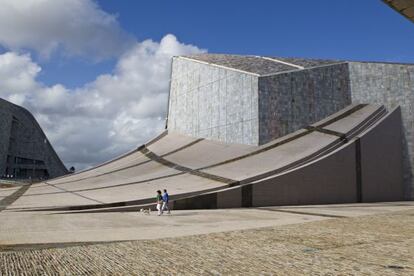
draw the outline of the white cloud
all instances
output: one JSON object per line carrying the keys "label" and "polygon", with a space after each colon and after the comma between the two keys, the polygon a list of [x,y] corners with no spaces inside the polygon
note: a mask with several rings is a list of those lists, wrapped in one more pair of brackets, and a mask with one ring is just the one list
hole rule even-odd
{"label": "white cloud", "polygon": [[7,80],[0,82],[0,97],[25,106],[34,114],[45,131],[57,151],[67,166],[74,166],[81,168],[104,161],[129,150],[153,137],[164,128],[167,104],[170,70],[170,62],[173,55],[193,54],[204,51],[194,46],[181,43],[172,35],[167,35],[159,42],[148,40],[137,43],[122,55],[118,61],[113,74],[99,75],[96,80],[77,89],[69,89],[59,83],[53,86],[45,86],[35,80],[41,69],[29,56],[10,52],[0,55],[0,80]]}
{"label": "white cloud", "polygon": [[24,94],[29,90],[37,87],[37,82],[36,84],[35,78],[41,69],[36,63],[32,62],[30,55],[19,55],[12,52],[8,52],[0,56],[0,74],[1,78],[0,85],[0,91],[2,91],[2,95],[6,97],[13,97],[16,104],[22,103],[22,100],[24,100]]}
{"label": "white cloud", "polygon": [[65,55],[89,57],[96,60],[117,56],[122,53],[134,43],[134,39],[123,31],[120,27],[115,16],[104,12],[93,0],[27,0],[21,1],[17,0],[2,0],[0,7],[0,44],[11,50],[33,50],[44,57],[48,57],[57,50],[61,50]]}
{"label": "white cloud", "polygon": [[[92,0],[2,0],[0,7],[0,44],[9,51],[0,55],[0,97],[26,107],[33,113],[46,132],[55,148],[66,164],[80,168],[104,161],[133,147],[149,139],[163,129],[167,103],[171,56],[176,55],[199,53],[200,49],[194,46],[181,43],[172,35],[167,35],[159,42],[149,40],[138,42],[122,30],[115,16],[105,12]],[[118,60],[112,74],[99,75],[94,81],[76,89],[70,89],[60,84],[46,86],[36,80],[41,69],[28,52],[39,54],[43,57],[78,56],[99,60],[115,56]]]}

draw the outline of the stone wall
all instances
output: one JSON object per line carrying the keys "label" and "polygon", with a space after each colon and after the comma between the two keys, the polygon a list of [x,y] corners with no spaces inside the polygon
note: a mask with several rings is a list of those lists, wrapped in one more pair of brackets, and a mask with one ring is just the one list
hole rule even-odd
{"label": "stone wall", "polygon": [[291,72],[278,74],[259,78],[259,144],[263,144],[277,138],[293,132],[308,125],[316,122],[342,109],[351,103],[348,66],[345,62],[341,64],[331,65]]}
{"label": "stone wall", "polygon": [[402,64],[351,62],[349,64],[351,91],[352,89],[352,101],[356,103],[373,103],[385,105],[389,109],[399,106],[401,107],[403,126],[403,155],[404,177],[405,197],[408,199],[414,199],[414,185],[413,181],[414,167],[413,168],[414,160],[414,65]]}
{"label": "stone wall", "polygon": [[210,65],[177,57],[172,61],[172,73],[170,93],[168,124],[168,129],[192,136],[218,140],[229,143],[234,143],[258,145],[258,79],[256,75]]}
{"label": "stone wall", "polygon": [[344,63],[262,77],[252,74],[177,57],[173,59],[169,107],[168,129],[192,136],[205,138],[230,143],[238,143],[254,145],[260,145],[304,127],[338,111],[351,103],[348,66]]}

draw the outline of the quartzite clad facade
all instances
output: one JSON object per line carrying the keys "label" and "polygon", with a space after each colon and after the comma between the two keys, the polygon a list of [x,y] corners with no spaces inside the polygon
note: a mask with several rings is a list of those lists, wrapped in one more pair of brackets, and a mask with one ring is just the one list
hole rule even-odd
{"label": "quartzite clad facade", "polygon": [[50,144],[47,138],[34,118],[27,110],[21,107],[0,99],[0,177],[12,177],[21,179],[34,178],[54,178],[66,174],[67,170],[59,158]]}
{"label": "quartzite clad facade", "polygon": [[260,145],[297,130],[304,126],[315,122],[343,108],[351,103],[348,67],[346,63],[335,61],[294,59],[266,58],[253,56],[213,55],[208,54],[189,57],[173,57],[168,124],[168,129],[177,131],[189,135],[217,140],[228,143],[236,143],[254,145]]}
{"label": "quartzite clad facade", "polygon": [[256,74],[222,68],[182,58],[173,58],[171,83],[168,128],[179,132],[198,137],[203,137],[232,143],[259,144],[258,129],[258,79]]}
{"label": "quartzite clad facade", "polygon": [[232,143],[260,145],[316,122],[352,103],[370,103],[383,104],[389,109],[401,106],[403,125],[403,146],[405,195],[407,199],[414,198],[413,180],[414,166],[414,64],[401,64],[339,61],[335,60],[319,60],[290,58],[203,54],[187,57],[173,57],[168,120],[168,129],[189,135]]}

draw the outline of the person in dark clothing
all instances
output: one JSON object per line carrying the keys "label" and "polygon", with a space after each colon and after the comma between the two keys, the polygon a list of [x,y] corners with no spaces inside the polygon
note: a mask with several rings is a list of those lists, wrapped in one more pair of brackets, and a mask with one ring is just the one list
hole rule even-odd
{"label": "person in dark clothing", "polygon": [[162,213],[165,210],[169,211],[168,212],[168,214],[170,214],[170,210],[168,205],[169,199],[169,195],[166,189],[164,189],[164,193],[162,197],[163,202],[162,207]]}
{"label": "person in dark clothing", "polygon": [[156,200],[156,207],[158,211],[158,216],[162,215],[163,211],[162,209],[163,203],[163,198],[160,190],[157,191]]}

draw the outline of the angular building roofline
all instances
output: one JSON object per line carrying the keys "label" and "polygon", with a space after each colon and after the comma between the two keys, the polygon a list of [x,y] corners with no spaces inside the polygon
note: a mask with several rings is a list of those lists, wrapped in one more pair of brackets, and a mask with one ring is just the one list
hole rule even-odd
{"label": "angular building roofline", "polygon": [[297,58],[271,57],[269,56],[245,55],[214,54],[213,54],[202,54],[187,56],[180,56],[176,57],[190,60],[214,66],[257,76],[267,75],[285,72],[300,70],[311,67],[316,67],[319,65],[335,64],[344,61],[332,60],[309,59]]}
{"label": "angular building roofline", "polygon": [[176,58],[189,60],[200,63],[217,67],[229,70],[231,70],[235,71],[252,75],[256,76],[260,76],[259,74],[243,70],[238,69],[231,67],[218,64],[200,60],[191,56],[175,56],[172,58]]}
{"label": "angular building roofline", "polygon": [[359,63],[395,64],[408,65],[414,65],[413,63],[388,62],[378,61],[367,61],[345,60],[334,60],[316,59],[275,57],[248,55],[211,54],[197,54],[199,55],[183,56],[176,56],[173,58],[179,58],[230,70],[260,77],[261,76],[268,76],[301,70],[321,67],[352,62]]}

